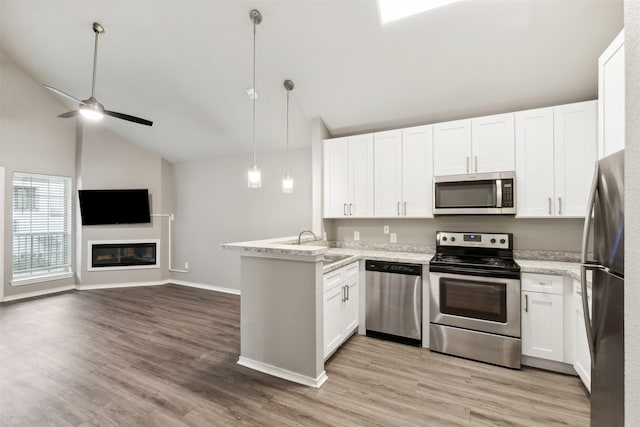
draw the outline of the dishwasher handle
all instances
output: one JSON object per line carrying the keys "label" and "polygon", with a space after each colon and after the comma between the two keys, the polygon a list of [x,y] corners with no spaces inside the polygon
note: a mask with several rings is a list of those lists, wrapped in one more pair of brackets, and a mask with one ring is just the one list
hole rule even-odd
{"label": "dishwasher handle", "polygon": [[418,264],[414,264],[391,262],[383,261],[365,260],[365,271],[373,271],[382,273],[399,274],[418,276],[422,276],[422,265]]}

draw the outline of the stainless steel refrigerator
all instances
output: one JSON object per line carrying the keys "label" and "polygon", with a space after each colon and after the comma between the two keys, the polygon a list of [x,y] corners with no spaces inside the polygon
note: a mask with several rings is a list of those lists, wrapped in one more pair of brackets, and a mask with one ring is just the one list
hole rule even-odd
{"label": "stainless steel refrigerator", "polygon": [[[591,353],[591,426],[624,426],[624,149],[601,160],[597,164],[589,199],[589,206],[585,220],[582,248],[582,290],[586,289],[587,272],[592,271],[592,316],[589,316],[587,292],[582,292],[585,325]],[[587,252],[591,227],[593,222],[593,259],[589,259]]]}

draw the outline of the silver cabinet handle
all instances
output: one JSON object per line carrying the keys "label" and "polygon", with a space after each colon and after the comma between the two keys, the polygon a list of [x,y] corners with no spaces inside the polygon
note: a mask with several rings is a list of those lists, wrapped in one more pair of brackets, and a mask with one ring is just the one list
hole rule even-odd
{"label": "silver cabinet handle", "polygon": [[349,203],[349,215],[352,216],[353,216],[352,207],[353,204],[351,203]]}
{"label": "silver cabinet handle", "polygon": [[347,205],[345,202],[343,205],[343,212],[344,216],[347,216]]}
{"label": "silver cabinet handle", "polygon": [[528,296],[529,295],[525,294],[525,312],[528,312]]}
{"label": "silver cabinet handle", "polygon": [[404,205],[404,216],[408,215],[407,214],[407,203],[405,200]]}
{"label": "silver cabinet handle", "polygon": [[350,294],[349,285],[345,285],[346,293],[346,300],[348,301],[350,298]]}
{"label": "silver cabinet handle", "polygon": [[478,172],[478,157],[476,156],[474,156],[475,166],[475,172]]}
{"label": "silver cabinet handle", "polygon": [[342,302],[345,302],[346,300],[346,294],[345,287],[343,284],[342,289]]}
{"label": "silver cabinet handle", "polygon": [[562,198],[560,197],[558,197],[559,205],[558,214],[561,215],[562,213]]}
{"label": "silver cabinet handle", "polygon": [[552,199],[550,196],[548,199],[548,214],[551,215],[552,213]]}
{"label": "silver cabinet handle", "polygon": [[469,156],[467,156],[466,159],[466,171],[468,174],[469,170]]}
{"label": "silver cabinet handle", "polygon": [[400,203],[398,200],[397,205],[397,216],[400,216],[401,215],[400,210]]}

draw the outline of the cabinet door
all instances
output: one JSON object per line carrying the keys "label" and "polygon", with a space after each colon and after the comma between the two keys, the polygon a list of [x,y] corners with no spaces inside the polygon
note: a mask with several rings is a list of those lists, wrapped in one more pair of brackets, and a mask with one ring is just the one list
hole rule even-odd
{"label": "cabinet door", "polygon": [[402,212],[404,217],[421,217],[432,218],[433,199],[432,201],[433,185],[432,160],[433,131],[432,126],[421,126],[402,130]]}
{"label": "cabinet door", "polygon": [[515,152],[514,113],[503,114],[476,118],[472,119],[472,162],[471,171],[475,173],[509,171],[515,170]]}
{"label": "cabinet door", "polygon": [[576,335],[576,344],[575,342],[576,355],[574,363],[574,368],[587,390],[591,391],[591,357],[586,334],[585,328],[583,311],[581,305],[575,309]]}
{"label": "cabinet door", "polygon": [[374,134],[374,177],[375,204],[374,215],[377,217],[397,217],[402,215],[401,207],[402,201],[402,132],[398,130],[382,132]]}
{"label": "cabinet door", "polygon": [[522,292],[522,354],[556,361],[563,361],[563,295],[529,292]]}
{"label": "cabinet door", "polygon": [[373,217],[374,213],[374,155],[373,134],[367,134],[349,137],[349,182],[348,215],[355,217]]}
{"label": "cabinet door", "polygon": [[325,140],[323,144],[323,179],[324,211],[324,217],[329,218],[343,217],[347,215],[347,211],[349,180],[348,173],[349,167],[348,142],[348,138],[336,138],[338,139]]}
{"label": "cabinet door", "polygon": [[344,284],[346,293],[346,299],[343,305],[342,321],[343,337],[345,337],[352,333],[358,326],[359,322],[359,274],[356,268],[356,273],[351,275],[346,275]]}
{"label": "cabinet door", "polygon": [[433,125],[433,166],[434,176],[452,175],[469,173],[471,165],[471,120],[466,119],[457,121],[442,123]]}
{"label": "cabinet door", "polygon": [[625,62],[624,29],[599,58],[598,75],[599,79],[598,88],[599,102],[598,121],[598,133],[599,159],[624,148],[625,144]]}
{"label": "cabinet door", "polygon": [[515,128],[516,186],[517,190],[516,194],[517,212],[517,217],[548,217],[554,215],[554,148],[553,125],[553,107],[517,112],[515,116]]}
{"label": "cabinet door", "polygon": [[[324,358],[332,352],[342,343],[343,335],[342,307],[345,292],[342,283],[342,274],[339,272],[331,276],[325,275],[325,290],[323,294],[323,328]],[[337,285],[327,285],[327,280],[332,281],[337,281]]]}
{"label": "cabinet door", "polygon": [[554,107],[554,121],[555,207],[555,215],[563,217],[584,217],[595,166],[597,140],[596,125],[596,101],[583,102]]}

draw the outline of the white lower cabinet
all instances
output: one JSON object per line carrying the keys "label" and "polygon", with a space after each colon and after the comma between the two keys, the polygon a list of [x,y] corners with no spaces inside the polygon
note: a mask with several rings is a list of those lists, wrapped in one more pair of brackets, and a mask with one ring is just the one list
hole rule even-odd
{"label": "white lower cabinet", "polygon": [[591,357],[586,332],[584,320],[584,313],[582,303],[581,287],[579,282],[574,281],[575,321],[576,328],[575,341],[575,358],[573,364],[574,369],[587,389],[591,391]]}
{"label": "white lower cabinet", "polygon": [[335,351],[358,327],[359,311],[359,263],[355,262],[324,275],[323,282],[323,331],[324,355],[325,359]]}
{"label": "white lower cabinet", "polygon": [[536,274],[522,274],[522,299],[521,303],[522,311],[522,355],[529,356],[560,362],[564,362],[564,336],[563,331],[564,327],[563,304],[563,278],[559,276]]}

